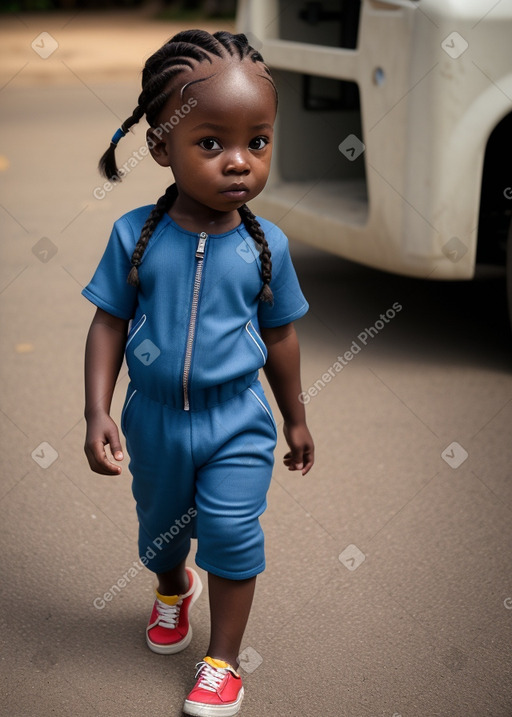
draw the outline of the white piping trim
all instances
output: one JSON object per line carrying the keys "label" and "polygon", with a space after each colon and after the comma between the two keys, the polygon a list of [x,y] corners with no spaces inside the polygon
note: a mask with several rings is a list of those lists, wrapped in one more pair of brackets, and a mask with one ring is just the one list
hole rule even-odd
{"label": "white piping trim", "polygon": [[275,421],[271,413],[267,407],[254,391],[254,390],[249,387],[249,391],[253,394],[257,401],[258,401],[269,417],[277,433],[277,427],[275,423]]}
{"label": "white piping trim", "polygon": [[129,345],[135,336],[145,323],[146,321],[146,314],[143,314],[135,330],[132,334],[128,340],[126,344],[126,348]]}
{"label": "white piping trim", "polygon": [[130,403],[134,396],[137,392],[137,389],[134,389],[129,398],[124,408],[123,413],[123,414],[126,413],[127,410]]}
{"label": "white piping trim", "polygon": [[253,330],[255,334],[256,333],[256,329],[255,331],[253,324],[252,326],[252,321],[249,320],[245,326],[246,331],[250,337],[256,345],[262,356],[264,360],[265,361],[266,361],[266,357],[261,347],[256,339],[251,333],[249,329],[249,325]]}

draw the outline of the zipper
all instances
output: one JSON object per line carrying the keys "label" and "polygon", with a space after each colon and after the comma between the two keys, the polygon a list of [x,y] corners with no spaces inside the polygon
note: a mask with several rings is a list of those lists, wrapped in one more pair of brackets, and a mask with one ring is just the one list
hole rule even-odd
{"label": "zipper", "polygon": [[196,326],[199,299],[206,243],[209,235],[204,232],[200,232],[195,255],[197,262],[193,288],[192,301],[190,315],[182,381],[184,408],[185,412],[190,410],[189,395],[189,379]]}

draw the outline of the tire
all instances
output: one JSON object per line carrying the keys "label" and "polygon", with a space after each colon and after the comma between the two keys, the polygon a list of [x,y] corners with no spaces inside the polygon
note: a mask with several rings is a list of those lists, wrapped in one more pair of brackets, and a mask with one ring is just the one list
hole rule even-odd
{"label": "tire", "polygon": [[511,329],[512,331],[512,221],[511,219],[509,226],[506,249],[506,279],[507,301],[509,320]]}

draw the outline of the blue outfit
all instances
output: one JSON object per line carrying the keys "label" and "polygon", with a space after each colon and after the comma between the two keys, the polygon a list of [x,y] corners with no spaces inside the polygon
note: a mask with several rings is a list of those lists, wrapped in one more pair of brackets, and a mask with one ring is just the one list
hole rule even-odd
{"label": "blue outfit", "polygon": [[257,377],[268,356],[259,328],[282,326],[303,316],[308,308],[290,259],[287,239],[280,229],[266,220],[258,218],[271,250],[273,306],[258,300],[262,285],[259,251],[243,224],[225,234],[209,235],[182,230],[166,213],[151,236],[139,267],[140,287],[127,284],[131,256],[152,205],[131,211],[116,222],[104,254],[90,283],[82,292],[85,297],[110,314],[131,322],[125,350],[130,380],[120,423],[126,438],[139,521],[139,552],[147,567],[158,573],[172,569],[188,555],[191,536],[198,539],[196,562],[200,567],[224,578],[242,579],[254,576],[265,568],[263,537],[258,518],[265,509],[277,434],[273,416]]}

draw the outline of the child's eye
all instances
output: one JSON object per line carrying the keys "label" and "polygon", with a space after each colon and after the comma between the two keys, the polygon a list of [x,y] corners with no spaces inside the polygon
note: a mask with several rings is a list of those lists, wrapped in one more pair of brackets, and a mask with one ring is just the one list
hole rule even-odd
{"label": "child's eye", "polygon": [[199,146],[206,150],[217,150],[221,149],[221,147],[218,141],[213,138],[205,138],[199,142]]}
{"label": "child's eye", "polygon": [[261,136],[253,139],[249,144],[249,148],[255,150],[260,150],[264,148],[269,142],[269,139],[265,137]]}

